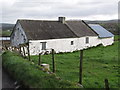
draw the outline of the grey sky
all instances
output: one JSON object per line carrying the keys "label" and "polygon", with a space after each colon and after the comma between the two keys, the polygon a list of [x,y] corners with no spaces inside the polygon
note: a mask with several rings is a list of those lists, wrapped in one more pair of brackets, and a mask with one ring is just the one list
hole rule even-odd
{"label": "grey sky", "polygon": [[65,16],[68,19],[75,19],[92,20],[106,20],[117,19],[118,17],[118,1],[120,0],[0,0],[0,5],[2,8],[2,12],[0,12],[0,15],[2,15],[2,22],[7,23],[15,23],[17,19],[42,19],[57,20],[57,17],[61,16]]}

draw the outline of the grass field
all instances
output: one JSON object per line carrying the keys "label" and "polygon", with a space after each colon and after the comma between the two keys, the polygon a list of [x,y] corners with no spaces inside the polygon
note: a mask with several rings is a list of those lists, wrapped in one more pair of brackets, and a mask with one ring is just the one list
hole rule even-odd
{"label": "grass field", "polygon": [[11,36],[9,35],[13,32],[11,31],[0,31],[0,35],[3,36]]}
{"label": "grass field", "polygon": [[[118,63],[118,42],[117,40],[114,44],[114,45],[106,47],[101,46],[93,48],[86,50],[84,50],[83,67],[83,86],[86,88],[104,88],[104,80],[106,77],[109,81],[110,88],[117,88],[119,87],[118,83],[118,79],[120,76],[118,73],[119,66]],[[79,80],[79,56],[80,52],[76,51],[78,52],[69,53],[59,54],[55,54],[56,70],[56,75],[65,80],[68,80],[72,82],[78,82]],[[51,71],[52,69],[52,63],[51,54],[49,55],[44,55],[41,57],[42,61],[42,63],[46,63],[50,64]],[[37,64],[38,62],[38,56],[31,56],[32,60]]]}
{"label": "grass field", "polygon": [[116,41],[120,40],[120,36],[119,35],[115,35],[114,40],[115,41]]}
{"label": "grass field", "polygon": [[[24,85],[25,88],[29,88],[27,87],[32,88],[79,88],[81,87],[77,85],[79,84],[74,83],[61,79],[57,78],[55,74],[47,74],[47,73],[42,71],[40,66],[32,64],[32,62],[28,61],[29,60],[23,58],[18,54],[17,54],[13,52],[7,51],[3,53],[2,56],[2,65],[15,80],[21,84]],[[19,89],[17,90],[21,90],[23,89]],[[40,90],[42,89],[38,89],[36,90]]]}

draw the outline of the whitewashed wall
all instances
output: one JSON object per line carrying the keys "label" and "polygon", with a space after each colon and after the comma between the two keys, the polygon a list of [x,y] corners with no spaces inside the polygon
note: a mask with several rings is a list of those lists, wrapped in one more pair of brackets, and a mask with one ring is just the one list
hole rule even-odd
{"label": "whitewashed wall", "polygon": [[[88,36],[84,37],[79,38],[78,43],[78,47],[77,45],[78,49],[78,50],[85,49],[89,47],[97,46],[97,45],[101,44],[101,42],[98,37],[99,36]],[[90,43],[86,44],[86,37],[90,37],[89,38],[89,42]]]}
{"label": "whitewashed wall", "polygon": [[18,46],[20,44],[26,43],[27,42],[27,38],[24,31],[19,22],[17,22],[16,27],[15,25],[14,32],[12,34],[10,40],[11,38],[11,45],[14,46]]}
{"label": "whitewashed wall", "polygon": [[102,46],[106,46],[111,45],[114,43],[114,37],[109,37],[111,38],[104,38],[100,39],[102,44],[104,45]]}
{"label": "whitewashed wall", "polygon": [[[72,38],[62,39],[58,39],[44,40],[30,40],[29,43],[30,41],[29,47],[30,45],[30,54],[33,55],[38,55],[40,51],[41,52],[43,52],[45,51],[40,49],[42,49],[42,43],[40,42],[46,42],[46,47],[47,51],[51,51],[51,49],[53,49],[57,52],[55,53],[64,52],[72,52],[78,50],[84,49],[89,47],[96,46],[102,43],[100,41],[98,38],[99,37],[93,36],[95,37],[89,36],[88,35],[89,39],[89,43],[87,45],[86,42],[86,37],[76,38]],[[75,44],[71,45],[71,41],[75,42],[73,43]]]}
{"label": "whitewashed wall", "polygon": [[[30,46],[29,44],[30,48],[30,54],[33,55],[38,55],[40,51],[41,52],[43,52],[45,51],[40,49],[42,49],[42,43],[40,42],[46,42],[46,47],[47,51],[51,51],[51,49],[53,49],[57,52],[55,53],[64,52],[70,52],[75,50],[76,48],[77,38],[71,38],[69,39],[58,39],[44,40],[30,40]],[[74,45],[71,45],[71,41],[74,41]]]}

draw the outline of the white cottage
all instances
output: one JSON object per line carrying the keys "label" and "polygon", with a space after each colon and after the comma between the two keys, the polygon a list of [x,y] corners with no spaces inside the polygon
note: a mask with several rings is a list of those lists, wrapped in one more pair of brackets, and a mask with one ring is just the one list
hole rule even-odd
{"label": "white cottage", "polygon": [[[51,51],[51,49],[54,49],[56,53],[63,52],[72,52],[78,50],[79,50],[90,47],[96,46],[100,44],[107,45],[109,45],[113,43],[113,39],[112,37],[112,41],[108,41],[107,39],[105,40],[101,38],[99,38],[99,33],[94,30],[88,25],[83,21],[65,21],[65,17],[59,17],[58,21],[52,21],[34,20],[18,20],[11,35],[11,45],[17,47],[22,44],[28,43],[29,45],[30,54],[33,55],[38,55],[39,53],[40,52]],[[106,40],[110,43],[105,44]]]}

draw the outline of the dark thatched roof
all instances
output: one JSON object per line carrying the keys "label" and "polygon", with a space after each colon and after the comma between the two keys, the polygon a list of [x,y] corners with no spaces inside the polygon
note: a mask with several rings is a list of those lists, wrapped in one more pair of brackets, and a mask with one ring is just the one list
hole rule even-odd
{"label": "dark thatched roof", "polygon": [[33,20],[21,20],[19,21],[26,34],[28,39],[34,40],[38,40],[53,39],[68,38],[75,38],[76,36],[67,26],[57,21],[47,21]]}
{"label": "dark thatched roof", "polygon": [[75,38],[85,36],[97,36],[97,34],[88,27],[84,22],[80,21],[66,21],[66,23],[64,24],[58,21],[49,21],[33,20],[18,20],[19,24],[20,23],[26,34],[28,39],[33,40],[39,40],[54,39],[69,38]]}
{"label": "dark thatched roof", "polygon": [[78,37],[89,36],[97,36],[97,35],[87,24],[83,21],[66,21],[67,24],[71,29]]}

